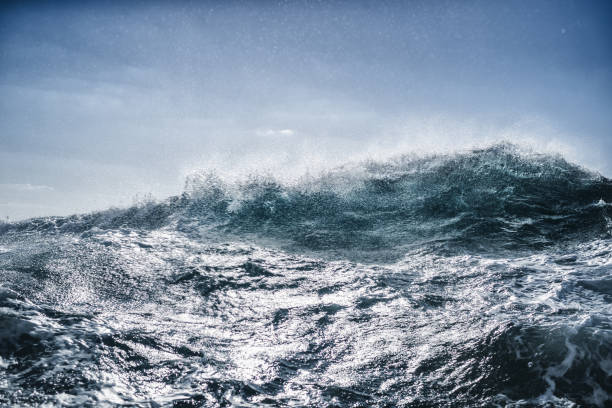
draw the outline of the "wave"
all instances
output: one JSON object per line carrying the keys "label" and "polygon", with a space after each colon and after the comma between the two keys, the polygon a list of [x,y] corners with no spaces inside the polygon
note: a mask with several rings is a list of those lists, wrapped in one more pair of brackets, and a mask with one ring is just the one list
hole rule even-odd
{"label": "wave", "polygon": [[291,183],[282,183],[272,176],[255,175],[236,182],[228,182],[211,172],[194,174],[187,179],[184,193],[159,202],[142,203],[127,209],[114,209],[76,216],[41,218],[0,226],[0,233],[23,232],[46,232],[81,233],[89,231],[126,228],[155,229],[164,227],[196,232],[204,227],[209,231],[239,235],[247,234],[284,240],[291,244],[312,250],[353,249],[361,251],[404,248],[425,243],[438,243],[475,249],[537,249],[556,244],[611,236],[610,204],[612,200],[612,181],[556,155],[534,153],[507,142],[486,148],[451,154],[424,156],[404,155],[385,161],[369,161],[337,168],[316,176],[305,176]]}
{"label": "wave", "polygon": [[555,155],[536,154],[506,143],[482,149],[422,157],[406,155],[387,160],[349,164],[318,175],[283,183],[273,176],[256,175],[232,182],[208,171],[190,176],[182,194],[157,202],[149,201],[130,207],[67,217],[40,218],[0,226],[0,405],[31,406],[219,406],[242,405],[375,406],[587,406],[608,407],[612,398],[612,296],[611,181]]}
{"label": "wave", "polygon": [[175,230],[135,231],[108,231],[86,238],[58,235],[27,236],[21,240],[1,240],[6,252],[0,254],[0,406],[229,406],[233,405],[366,406],[487,406],[528,407],[610,406],[612,383],[612,318],[610,283],[610,240],[584,243],[566,251],[554,249],[525,257],[483,256],[479,254],[439,255],[416,250],[393,265],[370,265],[308,257],[264,247],[232,243],[214,244],[191,238]]}

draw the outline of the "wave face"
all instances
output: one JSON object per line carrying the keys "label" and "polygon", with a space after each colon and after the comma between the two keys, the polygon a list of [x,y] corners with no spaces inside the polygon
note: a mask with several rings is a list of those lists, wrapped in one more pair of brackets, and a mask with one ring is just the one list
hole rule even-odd
{"label": "wave face", "polygon": [[211,172],[190,176],[183,194],[163,201],[83,215],[34,219],[0,226],[0,406],[169,406],[173,407],[246,406],[434,407],[445,406],[610,406],[612,402],[612,181],[556,156],[526,152],[508,143],[468,152],[424,157],[402,156],[392,160],[349,165],[285,184],[270,176],[255,176],[236,182],[225,181]]}

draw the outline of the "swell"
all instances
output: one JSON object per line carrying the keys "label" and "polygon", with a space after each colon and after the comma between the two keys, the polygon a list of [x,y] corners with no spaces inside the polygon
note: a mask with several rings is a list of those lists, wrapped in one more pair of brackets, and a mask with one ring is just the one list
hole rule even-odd
{"label": "swell", "polygon": [[150,230],[165,227],[194,232],[203,227],[222,233],[247,234],[287,240],[291,244],[314,250],[341,249],[373,250],[395,249],[432,242],[475,249],[537,249],[560,243],[609,237],[611,232],[610,207],[612,200],[612,181],[569,162],[559,155],[536,154],[507,143],[462,153],[418,157],[405,155],[383,162],[367,162],[335,169],[316,177],[304,177],[293,183],[282,183],[270,176],[253,176],[240,182],[228,183],[212,173],[195,174],[188,179],[184,193],[159,202],[144,203],[127,209],[115,209],[83,215],[34,219],[0,226],[0,233],[23,232],[83,233],[89,230],[131,228]]}

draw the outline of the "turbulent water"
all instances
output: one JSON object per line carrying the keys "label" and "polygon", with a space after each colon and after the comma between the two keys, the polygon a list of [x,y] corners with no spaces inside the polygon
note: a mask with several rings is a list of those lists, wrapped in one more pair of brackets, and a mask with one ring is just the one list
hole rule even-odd
{"label": "turbulent water", "polygon": [[79,216],[34,219],[0,226],[0,406],[126,406],[161,407],[276,406],[355,407],[612,406],[612,181],[556,156],[531,153],[506,143],[480,150],[427,157],[403,156],[387,161],[349,165],[286,184],[264,175],[227,183],[211,173],[190,177],[182,196]]}

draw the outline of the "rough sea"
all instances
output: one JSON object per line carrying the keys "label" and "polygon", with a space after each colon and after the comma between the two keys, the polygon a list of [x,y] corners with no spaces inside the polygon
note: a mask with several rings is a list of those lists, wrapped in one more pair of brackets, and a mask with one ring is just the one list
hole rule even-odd
{"label": "rough sea", "polygon": [[0,225],[0,406],[23,407],[612,407],[612,181],[557,155],[535,153],[506,143],[452,154],[398,156],[393,159],[350,164],[285,183],[271,175],[256,175],[229,182],[211,172],[190,176],[181,195],[122,208],[65,217],[40,218]]}

